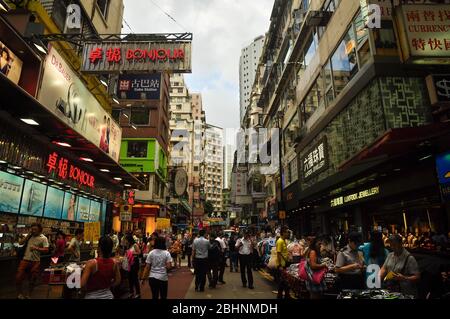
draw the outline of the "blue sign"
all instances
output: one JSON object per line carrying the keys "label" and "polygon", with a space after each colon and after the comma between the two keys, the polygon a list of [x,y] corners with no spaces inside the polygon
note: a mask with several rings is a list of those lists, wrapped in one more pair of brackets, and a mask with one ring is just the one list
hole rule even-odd
{"label": "blue sign", "polygon": [[61,217],[63,207],[64,195],[64,191],[52,187],[48,187],[46,200],[44,212],[44,217],[56,219],[60,219]]}
{"label": "blue sign", "polygon": [[90,200],[84,197],[80,197],[78,198],[77,215],[77,221],[80,222],[89,222],[90,208]]}
{"label": "blue sign", "polygon": [[101,203],[96,201],[92,200],[90,206],[89,222],[96,222],[100,221],[101,205]]}
{"label": "blue sign", "polygon": [[21,214],[42,217],[46,194],[47,186],[30,180],[26,180],[25,183],[21,206],[20,211]]}
{"label": "blue sign", "polygon": [[127,100],[160,100],[161,84],[161,73],[152,73],[154,74],[134,75],[120,75],[117,88],[117,94],[120,99]]}
{"label": "blue sign", "polygon": [[439,182],[441,184],[445,184],[450,183],[450,152],[449,152],[436,156],[436,163]]}
{"label": "blue sign", "polygon": [[20,177],[0,171],[0,211],[2,212],[13,213],[17,214],[19,211],[20,202],[22,194],[24,179]]}

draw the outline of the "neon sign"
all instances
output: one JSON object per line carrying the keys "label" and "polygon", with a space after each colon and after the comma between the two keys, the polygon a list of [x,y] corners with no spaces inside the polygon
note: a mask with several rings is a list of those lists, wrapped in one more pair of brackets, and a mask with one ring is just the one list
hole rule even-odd
{"label": "neon sign", "polygon": [[54,153],[50,154],[46,165],[48,169],[48,173],[56,172],[59,178],[66,180],[70,179],[77,182],[78,184],[86,186],[93,188],[95,187],[95,177],[68,162],[68,159],[61,157],[56,152],[52,152]]}

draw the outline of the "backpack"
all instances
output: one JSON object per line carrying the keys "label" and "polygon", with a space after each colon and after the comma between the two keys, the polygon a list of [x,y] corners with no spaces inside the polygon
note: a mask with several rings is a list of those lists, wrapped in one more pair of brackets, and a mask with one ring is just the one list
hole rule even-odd
{"label": "backpack", "polygon": [[220,243],[216,240],[212,241],[211,240],[211,245],[208,251],[208,258],[210,259],[214,259],[218,260],[220,258],[221,252]]}

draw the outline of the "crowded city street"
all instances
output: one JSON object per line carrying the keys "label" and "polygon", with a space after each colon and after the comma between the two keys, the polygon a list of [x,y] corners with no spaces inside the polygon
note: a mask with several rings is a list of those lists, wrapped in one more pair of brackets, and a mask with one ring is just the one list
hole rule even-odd
{"label": "crowded city street", "polygon": [[[159,309],[180,318],[218,317],[222,314],[279,316],[287,310],[278,305],[360,302],[414,305],[450,301],[450,0],[0,0],[0,301],[28,304],[35,300],[71,303],[107,299],[138,306],[127,308],[132,316],[142,300],[161,301]],[[330,311],[334,308],[317,306],[314,311]]]}

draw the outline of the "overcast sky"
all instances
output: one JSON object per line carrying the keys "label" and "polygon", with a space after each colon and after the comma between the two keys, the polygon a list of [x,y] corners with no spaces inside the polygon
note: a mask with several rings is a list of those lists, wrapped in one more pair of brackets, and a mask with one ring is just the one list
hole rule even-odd
{"label": "overcast sky", "polygon": [[[268,29],[270,21],[270,16],[274,0],[124,0],[125,6],[125,12],[124,17],[135,33],[193,32],[193,73],[186,76],[188,86],[191,92],[201,92],[208,123],[225,128],[234,128],[239,126],[239,60],[241,49],[252,42],[254,38],[265,33]],[[174,22],[152,3],[152,1],[173,17],[181,26]],[[124,22],[123,34],[131,32]]]}

